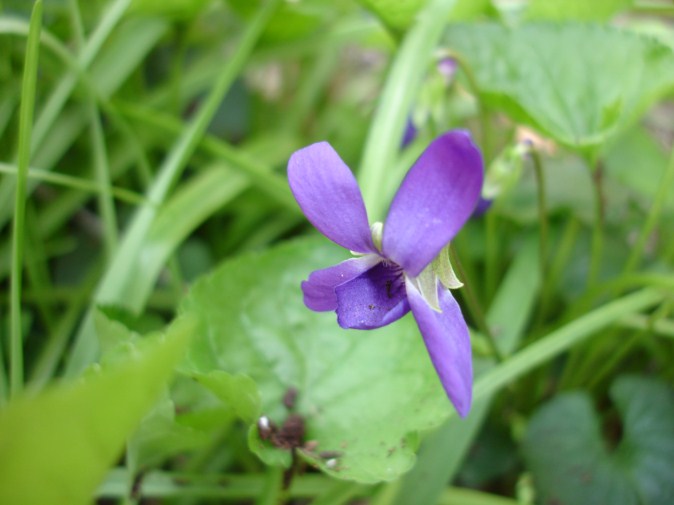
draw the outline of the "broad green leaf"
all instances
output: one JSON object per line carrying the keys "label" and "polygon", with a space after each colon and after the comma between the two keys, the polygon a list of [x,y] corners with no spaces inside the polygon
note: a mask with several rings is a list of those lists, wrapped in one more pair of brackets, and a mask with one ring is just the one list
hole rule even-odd
{"label": "broad green leaf", "polygon": [[565,145],[590,152],[635,120],[660,97],[674,88],[674,54],[671,49],[654,40],[614,28],[585,24],[561,23],[534,23],[512,28],[487,23],[453,26],[447,29],[443,43],[458,53],[473,71],[481,99],[492,108],[504,111],[515,121],[530,125]]}
{"label": "broad green leaf", "polygon": [[207,374],[200,374],[195,377],[199,382],[209,389],[224,402],[232,407],[238,417],[246,422],[251,424],[255,423],[261,414],[261,402],[257,386],[253,380],[246,375],[241,374],[233,375],[221,370],[214,370]]}
{"label": "broad green leaf", "polygon": [[604,21],[610,18],[617,13],[630,7],[634,1],[630,0],[592,0],[591,2],[586,0],[529,0],[526,13],[526,17],[530,19],[561,20],[596,21]]}
{"label": "broad green leaf", "polygon": [[[299,450],[300,455],[333,476],[363,482],[375,482],[394,479],[411,467],[414,461],[415,431],[435,427],[449,415],[451,406],[442,390],[413,319],[409,316],[387,327],[374,331],[347,331],[340,328],[333,313],[315,313],[304,307],[300,284],[313,270],[330,266],[345,258],[345,253],[322,238],[290,242],[261,254],[249,254],[227,262],[194,285],[182,307],[182,312],[197,316],[201,323],[200,337],[193,342],[184,365],[187,374],[216,374],[225,371],[231,379],[243,373],[255,381],[261,400],[261,413],[280,426],[290,413],[281,401],[290,387],[296,388],[298,393],[294,411],[305,417],[306,439],[319,443],[315,451]],[[261,443],[254,423],[250,438],[250,446],[267,464],[289,463],[290,453]],[[324,451],[338,451],[340,455],[329,467],[319,454]],[[246,385],[244,395],[251,395]]]}
{"label": "broad green leaf", "polygon": [[196,324],[193,318],[178,319],[165,335],[147,339],[139,343],[132,358],[120,363],[92,370],[82,378],[55,386],[34,397],[23,397],[10,404],[0,415],[0,502],[14,505],[87,504],[109,468],[121,454],[126,439],[166,385],[175,365],[184,353],[189,337],[194,333]]}
{"label": "broad green leaf", "polygon": [[615,381],[609,393],[621,418],[622,434],[615,449],[608,448],[601,429],[602,423],[595,412],[590,398],[583,392],[563,394],[542,407],[531,419],[523,444],[524,456],[533,474],[541,503],[556,503],[560,505],[586,505],[604,503],[615,505],[667,505],[674,501],[674,480],[670,477],[674,463],[674,398],[670,387],[654,379],[635,376],[623,376]]}

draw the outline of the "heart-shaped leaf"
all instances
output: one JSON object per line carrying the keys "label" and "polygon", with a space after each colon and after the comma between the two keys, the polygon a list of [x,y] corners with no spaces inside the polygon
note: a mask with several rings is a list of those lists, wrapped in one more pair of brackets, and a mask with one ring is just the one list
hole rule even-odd
{"label": "heart-shaped leaf", "polygon": [[674,86],[674,54],[671,49],[653,40],[619,29],[589,24],[559,23],[534,23],[512,28],[490,23],[452,26],[447,31],[444,41],[447,46],[460,54],[472,69],[481,98],[490,106],[508,113],[513,120],[531,125],[563,144],[590,152],[636,119],[654,102]]}
{"label": "heart-shaped leaf", "polygon": [[666,505],[674,502],[674,480],[671,475],[674,464],[674,397],[670,387],[653,379],[633,376],[623,376],[614,383],[610,393],[622,420],[622,436],[615,450],[609,450],[601,431],[601,422],[594,410],[590,398],[584,393],[567,393],[556,398],[540,409],[531,419],[523,444],[524,455],[533,474],[541,503],[554,503],[560,505],[593,505],[603,503],[615,505]]}
{"label": "heart-shaped leaf", "polygon": [[[387,327],[374,331],[347,331],[340,328],[333,313],[315,313],[304,307],[300,284],[312,270],[327,267],[344,259],[344,252],[322,239],[306,239],[288,243],[263,253],[246,255],[227,262],[194,285],[182,306],[182,310],[198,318],[202,328],[201,337],[194,340],[184,366],[187,373],[210,377],[209,387],[248,412],[255,406],[256,397],[247,386],[240,393],[249,399],[232,399],[237,390],[231,382],[241,380],[242,373],[255,380],[261,401],[258,416],[263,414],[280,428],[293,412],[303,417],[306,433],[303,442],[314,441],[298,451],[302,457],[334,476],[369,483],[394,479],[411,467],[414,461],[415,431],[437,426],[452,410],[439,382],[413,320],[409,316]],[[290,451],[276,448],[269,442],[260,440],[256,423],[251,425],[250,447],[268,464],[289,464]],[[292,387],[297,391],[296,402],[286,398],[285,405],[283,399]]]}

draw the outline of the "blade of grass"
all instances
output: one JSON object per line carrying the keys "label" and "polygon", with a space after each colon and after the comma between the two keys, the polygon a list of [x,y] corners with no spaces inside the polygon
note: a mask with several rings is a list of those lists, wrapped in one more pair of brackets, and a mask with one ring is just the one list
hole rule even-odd
{"label": "blade of grass", "polygon": [[[211,135],[205,135],[199,146],[204,152],[217,157],[230,164],[232,168],[246,175],[256,186],[290,210],[300,213],[299,208],[294,199],[284,178],[276,174],[242,149],[233,147]],[[184,129],[184,124],[173,117],[158,110],[152,110],[138,107],[134,104],[125,104],[117,103],[118,110],[127,117],[139,121],[144,127],[151,126],[163,132],[176,134]]]}
{"label": "blade of grass", "polygon": [[[151,471],[144,475],[140,489],[143,498],[192,498],[230,500],[247,500],[256,498],[263,486],[265,475],[251,473],[229,474],[187,473],[173,473],[161,471]],[[323,475],[317,474],[307,474],[294,477],[288,493],[291,498],[310,498],[320,494],[334,481]],[[120,498],[125,494],[128,476],[125,468],[115,468],[108,473],[106,479],[99,488],[97,496],[101,498]]]}
{"label": "blade of grass", "polygon": [[[74,176],[46,171],[34,167],[30,167],[26,175],[28,179],[60,186],[81,191],[87,193],[100,194],[102,190],[98,184],[82,178]],[[144,196],[124,188],[114,186],[110,188],[111,195],[121,201],[135,205],[139,205],[145,202]],[[0,162],[0,173],[10,174],[16,177],[17,169],[15,166]]]}
{"label": "blade of grass", "polygon": [[36,86],[39,52],[39,44],[42,21],[42,0],[36,0],[32,11],[30,23],[30,31],[27,44],[22,87],[19,124],[18,163],[18,171],[16,181],[16,186],[12,243],[12,255],[10,317],[10,394],[15,397],[23,388],[23,342],[21,326],[21,298],[23,253],[25,229],[25,207],[27,176],[30,159],[30,151],[36,90]]}
{"label": "blade of grass", "polygon": [[420,12],[415,23],[406,34],[391,66],[368,135],[360,167],[359,180],[361,188],[371,221],[383,221],[382,216],[387,202],[381,192],[389,167],[393,166],[395,157],[402,138],[405,125],[413,103],[421,84],[431,56],[439,40],[449,14],[456,0],[430,0]]}
{"label": "blade of grass", "polygon": [[[94,169],[95,178],[100,189],[98,196],[98,206],[103,226],[104,246],[107,260],[111,258],[117,246],[118,239],[117,230],[117,221],[111,189],[110,170],[108,164],[105,141],[100,115],[96,105],[95,93],[89,92],[86,105],[87,113],[89,117],[92,154],[92,162]],[[76,0],[69,0],[68,6],[77,47],[80,51],[84,43],[84,30],[82,25],[81,14]]]}
{"label": "blade of grass", "polygon": [[95,178],[98,188],[98,208],[103,225],[103,234],[106,257],[110,260],[113,256],[118,244],[117,219],[113,200],[109,166],[100,114],[92,97],[87,105],[90,122],[90,129],[92,156]]}
{"label": "blade of grass", "polygon": [[[154,18],[133,19],[121,26],[119,32],[105,48],[101,47],[118,23],[130,0],[118,0],[106,13],[99,25],[84,45],[82,52],[74,59],[66,48],[52,36],[43,37],[43,43],[66,64],[68,72],[61,80],[47,101],[36,121],[36,132],[33,137],[32,150],[35,165],[49,171],[72,144],[86,125],[89,118],[79,110],[62,110],[77,83],[82,83],[87,91],[95,94],[101,106],[105,108],[104,100],[114,92],[144,58],[166,30],[168,25],[165,21]],[[2,180],[0,184],[0,228],[12,214],[7,202],[14,191],[14,180]],[[20,25],[0,19],[0,27],[12,33],[24,34],[25,29]],[[124,131],[123,125],[116,121],[116,125]],[[90,75],[84,72],[91,66]],[[115,115],[111,113],[111,119],[115,120]],[[35,187],[31,183],[29,192]],[[131,140],[134,135],[128,135]]]}
{"label": "blade of grass", "polygon": [[131,279],[125,300],[131,307],[142,307],[147,301],[161,270],[169,257],[193,230],[216,211],[242,192],[249,184],[245,178],[218,164],[213,168],[201,173],[188,183],[184,184],[181,188],[162,208],[151,225],[142,248],[142,262],[137,268],[144,273]]}
{"label": "blade of grass", "polygon": [[350,500],[356,496],[361,495],[368,487],[354,482],[334,480],[330,485],[326,486],[325,490],[314,499],[311,503],[313,505],[342,505],[350,502]]}
{"label": "blade of grass", "polygon": [[[265,26],[280,3],[280,0],[271,0],[266,2],[246,28],[233,55],[225,65],[209,94],[162,164],[154,181],[148,192],[148,204],[138,209],[110,266],[98,287],[93,304],[109,304],[125,306],[131,310],[139,310],[139,306],[129,306],[127,299],[131,296],[135,278],[143,275],[142,263],[138,261],[147,235],[156,216],[158,208],[165,200],[173,184],[181,174],[191,156],[201,140],[210,122],[235,78],[241,71]],[[67,376],[77,375],[90,363],[95,359],[98,349],[93,326],[93,313],[90,309],[77,335],[65,372]]]}
{"label": "blade of grass", "polygon": [[661,292],[651,288],[646,288],[610,302],[599,308],[594,310],[547,335],[506,360],[501,364],[477,380],[474,389],[474,397],[477,399],[491,395],[502,389],[512,381],[522,376],[539,365],[557,356],[583,341],[600,330],[617,323],[624,318],[641,312],[663,300],[666,296]]}

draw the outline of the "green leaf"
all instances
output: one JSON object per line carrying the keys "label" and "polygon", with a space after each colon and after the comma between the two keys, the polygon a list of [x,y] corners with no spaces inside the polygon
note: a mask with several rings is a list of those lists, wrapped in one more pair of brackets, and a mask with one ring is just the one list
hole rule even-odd
{"label": "green leaf", "polygon": [[634,1],[630,0],[594,0],[590,2],[586,0],[529,0],[526,13],[526,17],[530,19],[561,20],[596,21],[604,21],[609,19],[617,13],[630,7]]}
{"label": "green leaf", "polygon": [[[294,411],[304,417],[306,428],[305,441],[317,441],[315,451],[299,450],[300,455],[333,476],[368,483],[394,479],[411,467],[414,461],[415,431],[435,427],[449,415],[451,407],[437,378],[413,319],[409,316],[387,327],[374,331],[343,330],[338,326],[334,313],[315,313],[304,307],[300,284],[313,270],[330,266],[346,258],[344,251],[319,238],[290,242],[261,254],[249,254],[227,262],[194,285],[181,309],[199,318],[202,328],[189,351],[185,365],[189,374],[221,374],[218,370],[226,372],[231,380],[238,374],[246,374],[256,382],[261,401],[261,412],[277,425],[281,426],[290,413],[281,401],[290,387],[296,388],[298,393]],[[256,424],[252,424],[249,439],[251,447],[268,464],[289,464],[289,452],[274,448],[259,440]],[[326,464],[332,457],[320,458],[322,451],[339,451],[337,462]]]}
{"label": "green leaf", "polygon": [[560,505],[579,505],[605,503],[616,505],[666,505],[674,501],[674,482],[671,478],[671,470],[674,466],[674,398],[670,387],[654,379],[635,376],[623,376],[615,381],[609,393],[620,415],[622,424],[622,437],[614,451],[609,449],[602,435],[601,422],[593,408],[591,399],[583,392],[563,394],[542,407],[531,419],[523,444],[524,455],[533,474],[541,503],[556,503]]}
{"label": "green leaf", "polygon": [[183,355],[189,338],[195,331],[195,321],[188,317],[177,320],[165,335],[143,340],[137,347],[132,359],[107,367],[92,370],[82,379],[55,386],[34,397],[23,397],[10,404],[0,415],[0,503],[10,503],[14,505],[87,504],[109,468],[121,454],[125,440],[135,428],[144,414],[156,399],[170,377],[175,365]]}
{"label": "green leaf", "polygon": [[531,125],[566,146],[591,151],[638,118],[645,110],[674,86],[674,56],[671,49],[655,41],[619,29],[588,24],[556,23],[534,23],[512,28],[487,23],[453,26],[447,30],[444,43],[458,53],[473,71],[481,99],[489,106],[507,113],[515,121]]}
{"label": "green leaf", "polygon": [[207,374],[197,374],[195,377],[199,382],[209,389],[219,398],[224,402],[232,407],[238,417],[244,421],[251,424],[255,423],[261,414],[261,401],[257,386],[253,380],[246,375],[241,374],[233,375],[221,370],[213,370]]}

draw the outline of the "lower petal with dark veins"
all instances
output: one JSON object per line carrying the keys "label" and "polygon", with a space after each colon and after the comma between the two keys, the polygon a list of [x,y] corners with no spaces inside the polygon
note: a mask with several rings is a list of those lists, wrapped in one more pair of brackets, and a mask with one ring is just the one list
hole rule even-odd
{"label": "lower petal with dark veins", "polygon": [[382,261],[353,279],[338,286],[335,290],[337,297],[337,310],[338,322],[342,328],[365,329],[373,329],[387,325],[405,315],[409,310],[403,273],[402,269],[398,266]]}

